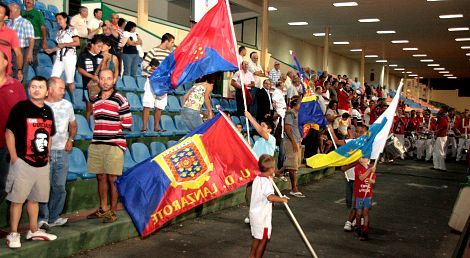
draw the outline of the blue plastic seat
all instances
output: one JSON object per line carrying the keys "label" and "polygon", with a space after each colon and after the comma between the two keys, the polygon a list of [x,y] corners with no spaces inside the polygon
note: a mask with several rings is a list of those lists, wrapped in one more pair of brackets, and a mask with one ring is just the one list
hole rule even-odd
{"label": "blue plastic seat", "polygon": [[234,113],[237,109],[236,100],[234,99],[230,99],[229,101],[230,107],[233,111],[234,109]]}
{"label": "blue plastic seat", "polygon": [[176,129],[179,131],[180,131],[185,134],[189,133],[190,131],[186,124],[182,121],[181,116],[182,115],[175,115],[174,117]]}
{"label": "blue plastic seat", "polygon": [[67,175],[66,183],[67,182],[71,182],[76,181],[78,177],[77,174],[68,172]]}
{"label": "blue plastic seat", "polygon": [[56,6],[52,4],[48,4],[47,6],[47,10],[55,14],[59,13],[59,10],[57,6],[56,8]]}
{"label": "blue plastic seat", "polygon": [[45,4],[41,2],[37,1],[34,6],[34,8],[40,10],[40,11],[44,11],[48,9],[47,8],[46,4]]}
{"label": "blue plastic seat", "polygon": [[142,118],[136,115],[132,115],[132,126],[130,130],[125,130],[124,133],[125,138],[137,138],[141,136],[142,136],[142,131],[141,133],[142,125]]}
{"label": "blue plastic seat", "polygon": [[52,61],[50,57],[46,54],[42,53],[38,53],[37,58],[38,58],[38,62],[39,66],[43,66],[52,67]]}
{"label": "blue plastic seat", "polygon": [[42,10],[45,19],[51,21],[55,21],[56,17],[55,19],[55,14],[48,10],[44,10],[43,12]]}
{"label": "blue plastic seat", "polygon": [[240,121],[239,117],[235,116],[231,116],[231,118],[234,124],[236,125],[240,123]]}
{"label": "blue plastic seat", "polygon": [[167,142],[167,148],[171,148],[172,147],[178,143],[179,142],[175,140],[171,140]]}
{"label": "blue plastic seat", "polygon": [[181,112],[182,108],[178,100],[175,96],[169,95],[168,96],[168,103],[167,108],[166,106],[167,111],[172,112]]}
{"label": "blue plastic seat", "polygon": [[136,81],[134,77],[125,75],[125,76],[122,77],[126,92],[127,91],[138,91],[138,89]]}
{"label": "blue plastic seat", "polygon": [[143,109],[143,107],[139,97],[134,93],[130,92],[129,92],[125,94],[130,106],[130,110],[133,111],[142,111]]}
{"label": "blue plastic seat", "polygon": [[155,132],[154,129],[154,116],[152,115],[150,115],[148,120],[147,123],[147,131],[143,134],[147,137],[155,137],[160,136],[160,132]]}
{"label": "blue plastic seat", "polygon": [[86,106],[86,104],[84,100],[83,99],[83,89],[75,89],[72,93],[72,99],[73,105],[75,110],[85,110]]}
{"label": "blue plastic seat", "polygon": [[136,78],[137,86],[137,91],[140,92],[144,92],[144,88],[147,78],[140,76]]}
{"label": "blue plastic seat", "polygon": [[76,117],[77,127],[77,133],[75,139],[80,139],[91,140],[93,137],[93,133],[90,128],[86,119],[82,115],[78,114],[74,117]]}
{"label": "blue plastic seat", "polygon": [[217,109],[216,106],[219,105],[220,105],[220,100],[216,98],[212,98],[211,100],[211,104],[214,111],[214,113]]}
{"label": "blue plastic seat", "polygon": [[[75,75],[74,80],[77,87],[78,88],[83,88],[82,85],[83,83],[82,76],[78,71],[77,69]],[[82,87],[78,87],[79,84]]]}
{"label": "blue plastic seat", "polygon": [[185,132],[183,131],[177,130],[172,118],[170,116],[166,115],[162,115],[161,117],[160,124],[161,128],[167,131],[161,133],[162,136],[168,136],[181,135],[185,135]]}
{"label": "blue plastic seat", "polygon": [[186,92],[184,88],[184,85],[181,85],[177,87],[178,88],[174,90],[174,94],[179,95],[184,95]]}
{"label": "blue plastic seat", "polygon": [[150,153],[148,148],[147,147],[144,143],[136,142],[131,145],[131,153],[133,158],[136,163],[140,163],[150,157]]}
{"label": "blue plastic seat", "polygon": [[69,91],[65,91],[64,99],[69,100],[67,101],[72,102],[71,98],[68,92]]}
{"label": "blue plastic seat", "polygon": [[71,152],[68,153],[68,160],[69,166],[68,170],[70,174],[71,173],[78,175],[80,178],[85,179],[89,179],[97,177],[94,173],[89,173],[87,165],[87,162],[83,153],[79,148],[73,147]]}
{"label": "blue plastic seat", "polygon": [[121,77],[118,77],[116,83],[116,89],[120,91],[124,91],[125,89],[125,87],[123,81]]}
{"label": "blue plastic seat", "polygon": [[166,146],[161,142],[151,142],[150,144],[150,148],[151,154],[152,156],[156,156],[160,154],[161,153],[166,150]]}
{"label": "blue plastic seat", "polygon": [[137,164],[133,159],[129,150],[129,148],[127,148],[124,154],[124,158],[123,171],[125,172],[129,169],[136,165]]}
{"label": "blue plastic seat", "polygon": [[51,66],[47,67],[49,66],[38,66],[36,71],[36,75],[45,77],[46,78],[50,78],[51,76],[52,71],[52,67]]}

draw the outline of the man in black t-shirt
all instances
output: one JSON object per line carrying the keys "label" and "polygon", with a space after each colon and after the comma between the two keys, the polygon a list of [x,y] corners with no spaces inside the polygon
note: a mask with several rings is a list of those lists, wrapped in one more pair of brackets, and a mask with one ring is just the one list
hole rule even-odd
{"label": "man in black t-shirt", "polygon": [[57,236],[39,230],[38,225],[38,218],[39,202],[48,202],[50,186],[49,175],[50,171],[49,164],[49,154],[51,146],[51,138],[55,133],[55,126],[53,113],[50,107],[44,103],[47,93],[47,89],[46,78],[39,76],[35,76],[31,81],[28,88],[31,99],[19,102],[12,108],[6,126],[6,131],[5,135],[7,147],[11,158],[9,172],[6,185],[7,199],[11,202],[10,215],[10,233],[7,237],[7,246],[10,248],[17,248],[21,247],[20,236],[18,232],[18,226],[21,215],[24,202],[28,200],[27,205],[30,228],[25,239],[32,240],[55,240]]}

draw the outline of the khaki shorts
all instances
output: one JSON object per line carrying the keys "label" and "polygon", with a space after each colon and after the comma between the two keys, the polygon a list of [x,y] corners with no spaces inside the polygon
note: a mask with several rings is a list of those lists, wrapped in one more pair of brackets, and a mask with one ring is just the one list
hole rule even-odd
{"label": "khaki shorts", "polygon": [[301,163],[301,153],[302,149],[300,143],[296,143],[299,147],[297,152],[294,152],[292,142],[286,138],[284,138],[282,142],[284,150],[285,157],[284,164],[285,169],[292,170],[298,170],[299,167]]}
{"label": "khaki shorts", "polygon": [[50,182],[49,176],[50,172],[50,168],[49,164],[43,167],[33,167],[20,158],[16,162],[10,166],[6,184],[7,200],[16,203],[23,203],[27,200],[38,202],[49,202]]}
{"label": "khaki shorts", "polygon": [[88,169],[90,173],[99,174],[108,174],[120,176],[122,175],[123,166],[124,158],[124,151],[120,147],[111,145],[103,144],[90,144],[88,151]]}

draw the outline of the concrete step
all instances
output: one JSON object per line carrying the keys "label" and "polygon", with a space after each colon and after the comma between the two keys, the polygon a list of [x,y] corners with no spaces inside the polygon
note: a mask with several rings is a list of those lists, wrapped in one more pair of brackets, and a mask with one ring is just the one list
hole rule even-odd
{"label": "concrete step", "polygon": [[[57,235],[58,239],[50,242],[38,241],[29,241],[25,240],[26,233],[22,233],[22,248],[13,250],[7,248],[5,239],[1,239],[0,244],[0,258],[5,257],[46,257],[50,258],[55,257],[68,257],[81,251],[95,248],[139,236],[130,218],[125,211],[119,211],[118,214],[119,219],[115,222],[106,224],[97,219],[91,220],[82,220],[71,222],[62,227],[58,227],[52,228],[50,232]],[[178,223],[182,221],[200,216],[245,203],[245,188],[243,187],[232,192],[204,204],[203,209],[199,211],[191,210],[173,219],[168,224]],[[334,173],[334,169],[330,169],[313,171],[311,169],[303,168],[298,172],[298,181],[300,185],[306,184]],[[277,185],[281,191],[290,189],[290,182],[279,181],[275,180]],[[241,223],[244,218],[240,218]]]}

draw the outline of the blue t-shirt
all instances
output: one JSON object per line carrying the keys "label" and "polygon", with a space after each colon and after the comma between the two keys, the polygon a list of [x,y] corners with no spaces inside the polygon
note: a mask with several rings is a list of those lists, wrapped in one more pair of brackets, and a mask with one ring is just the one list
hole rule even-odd
{"label": "blue t-shirt", "polygon": [[254,143],[253,150],[259,158],[262,154],[268,154],[272,156],[274,155],[276,144],[276,140],[274,136],[270,134],[268,140],[267,140],[262,137],[261,137]]}

